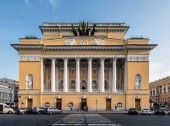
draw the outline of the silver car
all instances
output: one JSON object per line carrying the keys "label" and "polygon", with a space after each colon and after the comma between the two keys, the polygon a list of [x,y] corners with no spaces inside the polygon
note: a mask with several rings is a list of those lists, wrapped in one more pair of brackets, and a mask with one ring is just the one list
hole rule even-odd
{"label": "silver car", "polygon": [[49,114],[57,114],[55,113],[61,114],[62,112],[62,110],[57,109],[59,108],[54,108],[50,107],[49,108],[45,108],[44,113]]}
{"label": "silver car", "polygon": [[150,109],[146,108],[142,110],[142,114],[145,115],[151,115],[152,113]]}

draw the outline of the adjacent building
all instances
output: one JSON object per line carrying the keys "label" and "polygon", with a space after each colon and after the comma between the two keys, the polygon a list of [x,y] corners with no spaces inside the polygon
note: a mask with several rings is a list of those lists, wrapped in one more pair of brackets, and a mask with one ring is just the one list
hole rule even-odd
{"label": "adjacent building", "polygon": [[19,107],[40,107],[49,106],[56,107],[63,110],[70,110],[71,107],[74,110],[82,110],[88,108],[88,110],[102,110],[127,109],[131,107],[135,107],[138,109],[149,107],[149,53],[157,44],[149,44],[149,39],[147,38],[140,37],[125,39],[125,35],[129,28],[123,23],[87,23],[83,22],[77,23],[48,23],[48,22],[39,27],[43,35],[43,38],[30,37],[20,38],[18,44],[11,44],[19,53]]}
{"label": "adjacent building", "polygon": [[150,102],[154,105],[167,105],[170,109],[170,76],[167,76],[167,77],[151,82],[150,83]]}
{"label": "adjacent building", "polygon": [[6,78],[1,78],[0,81],[0,103],[5,103],[13,106],[17,106],[18,100],[18,96],[17,92],[18,94],[18,88],[19,90],[18,86],[18,82],[17,81]]}

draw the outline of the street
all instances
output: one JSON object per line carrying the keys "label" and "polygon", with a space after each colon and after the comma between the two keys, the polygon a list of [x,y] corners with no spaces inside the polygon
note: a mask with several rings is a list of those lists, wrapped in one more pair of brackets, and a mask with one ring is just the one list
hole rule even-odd
{"label": "street", "polygon": [[5,114],[1,114],[0,117],[0,126],[48,126],[67,125],[71,126],[78,125],[83,125],[104,126],[150,126],[169,126],[170,124],[170,115],[161,116],[155,115],[148,116],[146,115],[137,115],[117,114],[92,114],[87,114],[89,113],[82,114],[84,113],[78,114],[68,114],[62,113],[64,114],[46,115],[35,115],[31,114],[23,115],[19,115],[11,114],[13,115]]}

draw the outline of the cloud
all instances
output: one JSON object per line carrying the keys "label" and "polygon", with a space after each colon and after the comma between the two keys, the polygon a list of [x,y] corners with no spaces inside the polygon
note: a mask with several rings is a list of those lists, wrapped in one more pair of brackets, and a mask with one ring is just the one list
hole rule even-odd
{"label": "cloud", "polygon": [[168,76],[170,76],[170,69],[168,69],[168,66],[165,66],[167,65],[160,62],[153,62],[155,63],[150,63],[150,77],[149,81],[151,82],[165,77]]}
{"label": "cloud", "polygon": [[59,4],[59,0],[49,0],[49,4],[52,6],[53,11],[57,8]]}

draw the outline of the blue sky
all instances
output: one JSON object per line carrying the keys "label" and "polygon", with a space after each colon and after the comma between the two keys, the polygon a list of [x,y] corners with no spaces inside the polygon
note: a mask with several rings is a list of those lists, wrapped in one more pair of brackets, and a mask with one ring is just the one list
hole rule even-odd
{"label": "blue sky", "polygon": [[170,66],[169,68],[170,60],[169,56],[170,40],[170,0],[0,0],[0,65],[0,78],[5,77],[12,79],[18,80],[18,53],[9,45],[12,43],[18,43],[18,39],[29,35],[33,36],[42,37],[42,35],[38,27],[44,23],[42,22],[78,22],[82,21],[95,22],[122,22],[131,27],[127,33],[126,38],[137,36],[141,36],[146,37],[150,39],[150,43],[154,43],[159,44],[151,53],[150,58],[150,81],[151,81],[170,75]]}

